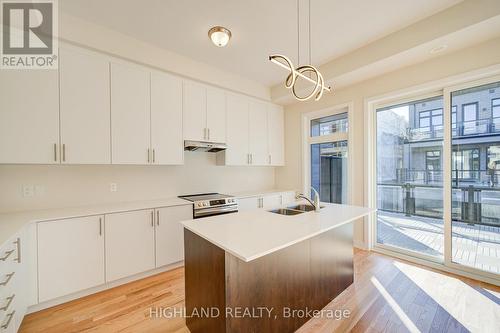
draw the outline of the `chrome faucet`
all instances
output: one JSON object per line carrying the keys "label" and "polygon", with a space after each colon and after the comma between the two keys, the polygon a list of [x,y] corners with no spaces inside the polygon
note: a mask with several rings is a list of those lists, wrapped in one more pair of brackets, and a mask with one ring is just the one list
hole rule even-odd
{"label": "chrome faucet", "polygon": [[320,210],[320,200],[318,192],[312,187],[311,188],[315,194],[314,199],[314,200],[309,199],[308,197],[303,194],[299,193],[296,197],[297,199],[301,198],[307,200],[314,208],[316,212],[319,212]]}

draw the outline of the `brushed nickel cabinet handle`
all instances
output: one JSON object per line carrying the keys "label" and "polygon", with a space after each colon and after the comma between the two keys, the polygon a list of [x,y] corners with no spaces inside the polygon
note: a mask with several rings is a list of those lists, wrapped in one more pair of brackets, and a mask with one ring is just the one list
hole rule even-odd
{"label": "brushed nickel cabinet handle", "polygon": [[99,236],[102,236],[102,218],[99,218]]}
{"label": "brushed nickel cabinet handle", "polygon": [[148,147],[147,152],[147,162],[150,163],[150,150]]}
{"label": "brushed nickel cabinet handle", "polygon": [[9,250],[11,251],[6,251],[4,256],[0,258],[1,261],[3,261],[7,260],[14,251],[15,250]]}
{"label": "brushed nickel cabinet handle", "polygon": [[210,128],[208,128],[208,140],[210,140]]}
{"label": "brushed nickel cabinet handle", "polygon": [[20,238],[16,238],[18,239],[15,242],[14,240],[14,244],[16,244],[17,254],[17,258],[14,260],[17,261],[19,263],[21,263],[21,242]]}
{"label": "brushed nickel cabinet handle", "polygon": [[7,301],[6,305],[0,308],[0,310],[5,311],[7,311],[10,306],[12,302],[15,297],[15,294],[14,294],[11,296],[6,298],[7,300]]}
{"label": "brushed nickel cabinet handle", "polygon": [[253,153],[251,153],[250,156],[250,164],[253,164]]}
{"label": "brushed nickel cabinet handle", "polygon": [[0,283],[0,286],[6,286],[10,281],[15,274],[15,272],[13,272],[11,273],[6,275],[6,280]]}
{"label": "brushed nickel cabinet handle", "polygon": [[151,226],[154,227],[154,211],[151,211]]}
{"label": "brushed nickel cabinet handle", "polygon": [[62,160],[64,163],[66,159],[65,156],[66,158],[65,148],[65,144],[63,144],[62,147],[63,148],[62,151]]}
{"label": "brushed nickel cabinet handle", "polygon": [[152,152],[152,157],[153,155],[152,160],[154,164],[155,162],[155,149],[153,149]]}
{"label": "brushed nickel cabinet handle", "polygon": [[58,162],[57,161],[57,145],[58,144],[54,143],[54,161]]}
{"label": "brushed nickel cabinet handle", "polygon": [[9,326],[15,313],[15,310],[10,313],[6,315],[6,318],[8,318],[6,322],[0,327],[3,329],[7,329]]}
{"label": "brushed nickel cabinet handle", "polygon": [[157,215],[157,226],[161,225],[160,224],[160,217],[159,210],[156,211]]}

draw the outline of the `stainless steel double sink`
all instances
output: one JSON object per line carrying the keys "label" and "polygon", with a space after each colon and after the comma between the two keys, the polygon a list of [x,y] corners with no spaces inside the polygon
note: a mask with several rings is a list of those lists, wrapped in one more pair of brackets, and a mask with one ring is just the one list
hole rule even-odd
{"label": "stainless steel double sink", "polygon": [[[272,210],[270,212],[282,215],[296,215],[307,212],[316,210],[313,206],[305,204],[298,204],[300,205],[296,205],[285,208],[281,208]],[[320,206],[320,209],[324,207]]]}

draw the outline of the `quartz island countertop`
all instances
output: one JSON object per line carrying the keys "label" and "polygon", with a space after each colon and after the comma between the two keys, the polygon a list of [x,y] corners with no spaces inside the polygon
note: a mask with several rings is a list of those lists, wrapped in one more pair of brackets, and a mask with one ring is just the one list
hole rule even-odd
{"label": "quartz island countertop", "polygon": [[248,262],[287,247],[345,224],[353,222],[375,211],[375,209],[357,206],[323,203],[323,207],[320,212],[311,211],[291,216],[278,214],[264,210],[258,210],[246,211],[191,220],[181,222],[185,228],[238,258],[244,261]]}

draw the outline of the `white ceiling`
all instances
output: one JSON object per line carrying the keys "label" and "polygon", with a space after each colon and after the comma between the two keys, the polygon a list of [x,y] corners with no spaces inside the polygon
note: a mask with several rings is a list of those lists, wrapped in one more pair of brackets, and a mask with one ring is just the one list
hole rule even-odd
{"label": "white ceiling", "polygon": [[[186,56],[193,59],[242,76],[268,86],[278,83],[283,80],[283,70],[267,61],[269,53],[281,53],[290,56],[294,62],[297,57],[297,6],[295,0],[104,0],[65,0],[59,2],[60,11],[109,28],[138,39]],[[319,65],[367,44],[460,2],[460,0],[311,0],[311,10],[312,52],[313,64]],[[231,29],[233,36],[228,47],[218,48],[211,44],[206,32],[214,25],[221,25]],[[301,22],[307,22],[307,2],[301,2]],[[305,23],[301,35],[307,38]],[[307,53],[305,40],[303,50]]]}

